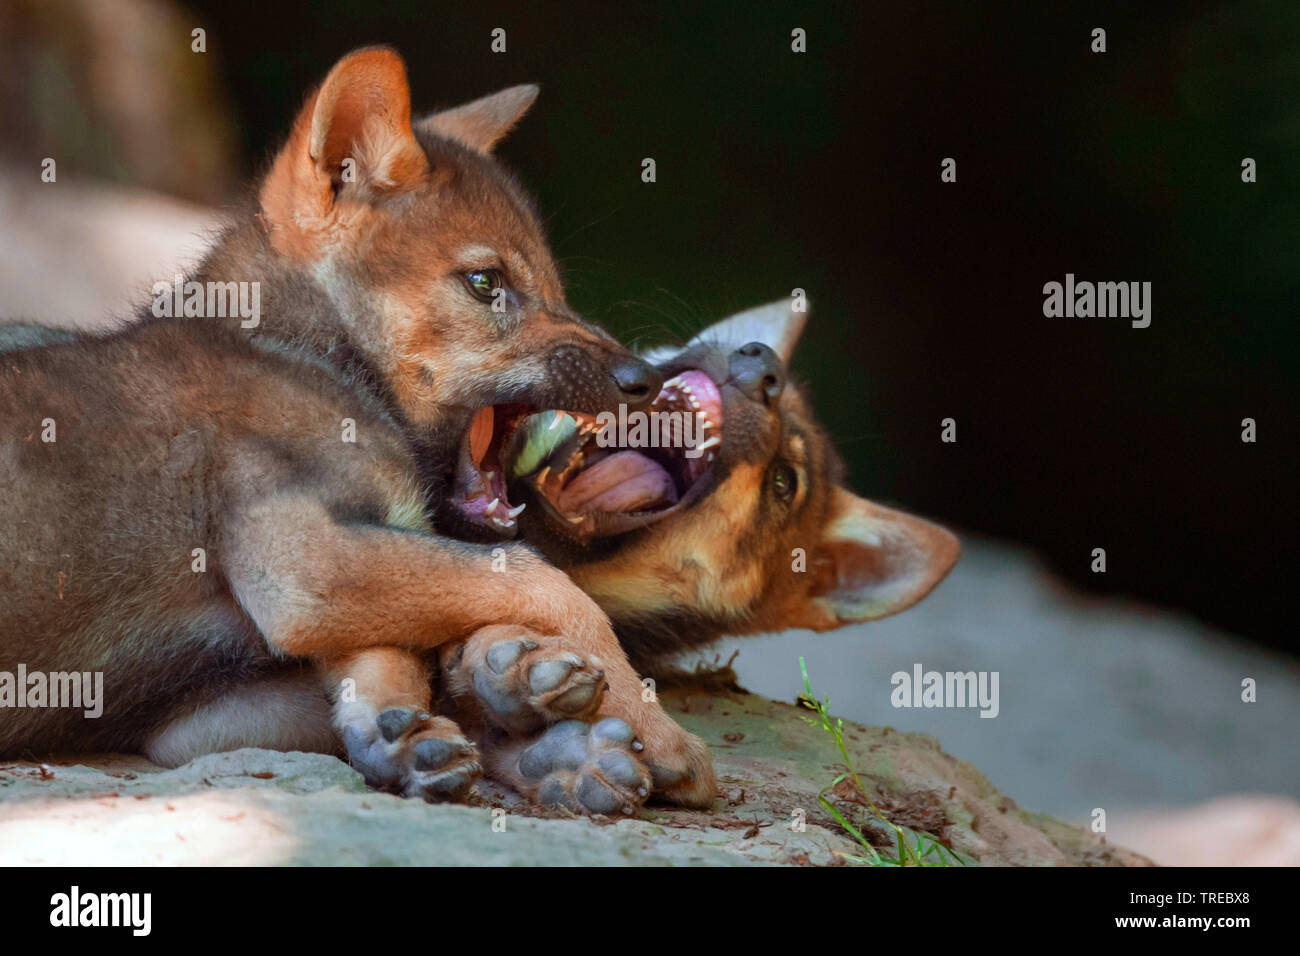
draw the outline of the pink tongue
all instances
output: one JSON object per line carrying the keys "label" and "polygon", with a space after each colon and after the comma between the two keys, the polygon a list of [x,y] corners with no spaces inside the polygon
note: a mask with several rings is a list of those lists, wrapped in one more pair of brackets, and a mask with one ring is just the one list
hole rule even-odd
{"label": "pink tongue", "polygon": [[673,480],[659,464],[636,451],[624,450],[610,455],[586,469],[564,488],[557,503],[563,514],[574,515],[595,511],[616,512],[631,512],[676,503],[677,496]]}

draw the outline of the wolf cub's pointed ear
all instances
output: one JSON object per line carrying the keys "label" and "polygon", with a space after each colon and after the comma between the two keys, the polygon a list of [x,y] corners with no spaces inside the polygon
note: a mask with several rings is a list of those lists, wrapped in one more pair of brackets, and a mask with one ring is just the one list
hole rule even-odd
{"label": "wolf cub's pointed ear", "polygon": [[831,518],[810,562],[809,572],[814,575],[810,596],[810,620],[790,626],[812,626],[819,630],[885,617],[905,610],[925,597],[948,573],[960,554],[960,543],[954,535],[939,526],[906,513],[882,507],[837,487],[834,492]]}
{"label": "wolf cub's pointed ear", "polygon": [[638,351],[641,357],[652,364],[667,362],[685,349],[700,344],[712,344],[729,353],[751,342],[760,342],[772,348],[784,363],[788,364],[807,321],[807,301],[804,302],[804,311],[795,312],[790,299],[781,299],[763,306],[753,308],[718,321],[692,337],[685,346],[661,345]]}
{"label": "wolf cub's pointed ear", "polygon": [[759,342],[772,348],[784,363],[788,364],[808,318],[806,299],[803,311],[795,312],[791,299],[783,299],[742,312],[717,322],[694,337],[688,345],[704,342],[718,343],[732,351],[751,342]]}
{"label": "wolf cub's pointed ear", "polygon": [[428,164],[424,153],[415,138],[410,125],[410,93],[403,61],[394,51],[379,46],[356,51],[339,60],[301,111],[284,148],[277,157],[260,193],[261,203],[270,227],[311,229],[316,219],[326,214],[338,198],[367,202],[413,187],[424,180]]}
{"label": "wolf cub's pointed ear", "polygon": [[533,104],[539,93],[539,87],[533,83],[511,87],[460,106],[431,115],[417,123],[420,129],[451,139],[486,155],[513,128]]}

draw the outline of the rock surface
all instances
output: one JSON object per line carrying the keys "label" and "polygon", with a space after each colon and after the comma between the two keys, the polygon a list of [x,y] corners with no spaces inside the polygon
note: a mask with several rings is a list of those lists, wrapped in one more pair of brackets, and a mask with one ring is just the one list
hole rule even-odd
{"label": "rock surface", "polygon": [[[711,744],[724,795],[710,812],[649,807],[630,820],[587,820],[504,810],[487,787],[475,806],[429,805],[368,791],[357,772],[330,756],[249,749],[205,757],[173,770],[162,770],[142,758],[122,755],[82,755],[62,760],[0,763],[0,865],[408,865],[850,865],[843,854],[860,855],[860,849],[818,802],[817,793],[843,771],[831,736],[804,721],[805,711],[746,693],[680,690],[664,693],[664,702],[686,726]],[[1022,811],[969,764],[945,754],[933,738],[845,722],[846,743],[862,779],[880,808],[895,822],[937,835],[982,865],[1146,865],[1146,859],[1051,818]],[[843,784],[831,799],[852,820],[863,812]],[[882,849],[887,833],[877,826]]]}

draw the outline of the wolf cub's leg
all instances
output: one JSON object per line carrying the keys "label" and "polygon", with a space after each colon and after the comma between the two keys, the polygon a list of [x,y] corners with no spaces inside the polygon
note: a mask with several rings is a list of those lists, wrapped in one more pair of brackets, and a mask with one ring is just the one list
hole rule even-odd
{"label": "wolf cub's leg", "polygon": [[431,713],[430,664],[419,656],[396,648],[371,648],[322,663],[321,670],[330,699],[334,702],[334,725],[339,728],[349,762],[364,775],[371,786],[410,797],[419,795],[430,801],[462,799],[482,773],[478,751],[451,719]]}
{"label": "wolf cub's leg", "polygon": [[[545,647],[561,646],[586,661],[599,658],[608,686],[601,712],[625,720],[645,747],[643,758],[654,774],[655,790],[674,802],[697,806],[710,804],[717,788],[704,742],[682,730],[643,689],[601,609],[566,576],[526,547],[472,545],[376,525],[338,523],[320,500],[309,495],[281,494],[247,502],[233,515],[228,531],[227,575],[236,597],[273,649],[285,654],[312,658],[339,678],[346,676],[348,655],[372,648],[431,648],[464,639],[488,625],[507,624],[545,635]],[[395,680],[401,688],[393,701],[370,694],[359,708],[336,708],[335,722],[348,743],[347,728],[352,720],[376,719],[384,710],[406,708],[420,714],[418,700],[427,704],[428,696],[415,697],[417,667],[393,667],[391,674],[381,666],[369,687],[382,687]],[[374,738],[363,732],[348,748],[362,758],[370,756]],[[498,572],[494,551],[506,550],[505,572]],[[409,725],[394,730],[401,737]]]}
{"label": "wolf cub's leg", "polygon": [[319,675],[314,668],[289,664],[282,672],[255,679],[218,696],[198,696],[150,736],[144,747],[147,758],[168,768],[179,766],[203,755],[248,747],[333,754],[339,751],[338,738],[331,724],[330,706]]}

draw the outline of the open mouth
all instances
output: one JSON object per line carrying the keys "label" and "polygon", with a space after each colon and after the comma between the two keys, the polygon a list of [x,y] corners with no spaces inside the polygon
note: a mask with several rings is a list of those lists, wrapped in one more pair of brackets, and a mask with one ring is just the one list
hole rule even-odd
{"label": "open mouth", "polygon": [[615,534],[650,524],[690,504],[706,486],[723,436],[722,400],[716,383],[701,370],[687,370],[668,380],[648,410],[596,417],[555,410],[526,416],[514,427],[506,456],[510,480],[526,479],[553,516],[566,522],[574,536],[588,537]]}
{"label": "open mouth", "polygon": [[503,450],[520,425],[535,410],[533,406],[522,404],[502,404],[481,408],[473,417],[462,441],[455,481],[454,500],[464,517],[476,525],[505,537],[513,536],[517,530],[517,518],[524,509],[523,503],[513,507],[508,499],[506,475],[503,465]]}

